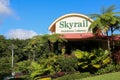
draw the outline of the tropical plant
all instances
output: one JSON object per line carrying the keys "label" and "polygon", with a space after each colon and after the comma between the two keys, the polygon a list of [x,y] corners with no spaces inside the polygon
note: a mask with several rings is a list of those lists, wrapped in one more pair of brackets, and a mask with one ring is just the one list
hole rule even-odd
{"label": "tropical plant", "polygon": [[10,61],[11,57],[6,57],[8,56],[0,58],[0,73],[2,74],[7,73],[11,73],[12,70],[11,65],[11,59]]}
{"label": "tropical plant", "polygon": [[64,56],[60,55],[55,55],[55,53],[51,53],[47,58],[43,57],[40,59],[39,59],[38,63],[43,64],[44,64],[44,68],[48,68],[51,67],[51,68],[46,74],[46,75],[51,74],[58,73],[56,72],[61,72],[61,69],[59,63],[58,65],[58,60],[63,59]]}
{"label": "tropical plant", "polygon": [[[58,55],[59,52],[59,50],[60,52],[62,48],[62,44],[67,41],[61,36],[63,35],[57,34],[54,34],[50,35],[44,35],[47,36],[48,40],[47,38],[50,49],[51,52],[57,52]],[[62,52],[61,51],[61,53],[62,53]]]}
{"label": "tropical plant", "polygon": [[[46,46],[46,47],[48,46],[43,44],[45,44],[45,42],[41,36],[36,36],[31,39],[30,40],[28,43],[29,44],[24,47],[24,51],[27,53],[29,53],[29,57],[30,59],[32,55],[33,62],[36,58],[36,56],[38,56],[43,55],[40,53],[44,50],[43,47]],[[31,56],[30,57],[30,55],[31,55]]]}
{"label": "tropical plant", "polygon": [[116,11],[116,6],[114,5],[109,6],[108,8],[104,7],[102,7],[101,12],[103,13],[99,14],[90,14],[89,16],[94,19],[94,22],[91,24],[90,29],[92,28],[94,30],[92,31],[98,34],[105,33],[108,35],[108,31],[111,30],[111,36],[116,29],[120,29],[120,15],[119,17],[120,12],[114,12],[115,9]]}
{"label": "tropical plant", "polygon": [[18,57],[18,60],[16,60],[17,62],[27,60],[28,58],[28,53],[25,53],[23,48],[28,44],[29,40],[30,39],[25,40],[13,39],[8,39],[9,43],[10,41],[9,46],[11,46],[11,44],[14,44],[16,48],[17,47],[14,51],[15,54],[14,55]]}
{"label": "tropical plant", "polygon": [[29,74],[28,66],[30,66],[31,62],[30,60],[24,60],[26,61],[17,62],[15,65],[15,71],[18,72],[22,72],[24,74]]}
{"label": "tropical plant", "polygon": [[110,56],[110,52],[108,50],[96,49],[94,50],[90,52],[89,52],[78,50],[73,51],[73,54],[77,57],[79,62],[78,63],[79,69],[84,71],[85,70],[92,72],[95,72],[93,71],[97,70],[102,67],[108,64],[108,62],[109,64],[111,60]]}
{"label": "tropical plant", "polygon": [[69,73],[69,72],[72,73],[76,71],[77,71],[78,67],[77,62],[78,64],[78,61],[76,57],[61,57],[63,58],[59,58],[57,61],[57,65],[58,63],[59,67],[63,73],[64,72]]}
{"label": "tropical plant", "polygon": [[[60,50],[62,50],[61,46],[62,48],[62,44],[65,40],[60,36],[62,35],[56,34],[49,35],[45,34],[47,35],[41,35],[33,37],[29,42],[27,46],[26,44],[26,48],[25,46],[24,51],[32,54],[32,58],[34,61],[37,57],[38,58],[44,54],[44,55],[48,56],[50,52],[51,53],[57,52],[58,55],[58,50],[62,51]],[[60,46],[57,45],[60,44]]]}
{"label": "tropical plant", "polygon": [[[104,7],[102,8],[101,11],[103,13],[99,14],[90,14],[89,16],[94,19],[94,21],[90,26],[90,30],[91,28],[96,35],[100,35],[107,34],[108,37],[108,32],[111,32],[111,35],[113,35],[113,32],[116,30],[120,30],[120,12],[114,12],[115,9],[116,11],[116,6],[114,5],[112,5],[106,8],[107,7]],[[108,48],[110,51],[110,42],[109,38],[107,39],[108,43]],[[114,41],[111,43],[113,44],[113,48],[111,49],[114,49]]]}

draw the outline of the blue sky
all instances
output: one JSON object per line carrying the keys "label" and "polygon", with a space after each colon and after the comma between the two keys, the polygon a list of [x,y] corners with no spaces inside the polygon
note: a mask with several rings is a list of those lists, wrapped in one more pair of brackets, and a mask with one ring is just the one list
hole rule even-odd
{"label": "blue sky", "polygon": [[[96,13],[100,13],[100,8],[104,6],[106,7],[114,4],[115,5],[118,7],[117,11],[120,11],[120,1],[118,0],[0,0],[0,35],[10,36],[12,35],[15,36],[15,33],[17,37],[18,36],[23,33],[31,35],[42,34],[46,34],[50,33],[48,29],[48,28],[53,21],[59,17],[65,14],[72,13],[89,14]],[[17,35],[18,32],[19,35]],[[9,35],[10,33],[11,35]]]}

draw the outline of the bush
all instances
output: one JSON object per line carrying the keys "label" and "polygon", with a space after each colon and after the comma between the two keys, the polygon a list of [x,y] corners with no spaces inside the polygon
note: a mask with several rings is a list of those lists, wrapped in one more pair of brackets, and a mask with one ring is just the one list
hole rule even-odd
{"label": "bush", "polygon": [[115,66],[116,70],[116,71],[120,71],[120,64],[118,64]]}
{"label": "bush", "polygon": [[111,62],[110,53],[108,50],[96,49],[94,50],[93,50],[90,52],[89,52],[78,50],[73,51],[73,53],[77,58],[79,62],[78,63],[78,64],[80,71],[88,71],[92,73],[93,73],[97,70]]}
{"label": "bush", "polygon": [[77,62],[78,64],[78,62],[77,58],[73,57],[62,57],[64,58],[60,58],[57,60],[57,64],[58,64],[62,72],[75,72],[78,67]]}
{"label": "bush", "polygon": [[115,65],[114,64],[110,64],[108,65],[104,68],[99,69],[95,74],[97,74],[98,75],[107,73],[115,71]]}
{"label": "bush", "polygon": [[114,65],[116,64],[108,64],[107,66],[98,70],[95,74],[100,75],[98,74],[103,74],[107,73],[112,72],[120,71],[120,64]]}
{"label": "bush", "polygon": [[29,70],[28,67],[30,66],[31,62],[30,60],[27,60],[23,61],[16,63],[15,68],[16,73],[17,72],[21,72],[25,74],[29,74]]}
{"label": "bush", "polygon": [[11,64],[11,60],[10,62],[11,57],[3,57],[1,58],[0,59],[0,73],[3,74],[7,73],[11,73],[12,69]]}

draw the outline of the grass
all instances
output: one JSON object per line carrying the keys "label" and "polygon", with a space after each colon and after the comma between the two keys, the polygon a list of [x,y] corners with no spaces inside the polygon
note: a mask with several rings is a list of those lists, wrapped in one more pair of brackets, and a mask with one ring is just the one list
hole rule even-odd
{"label": "grass", "polygon": [[87,73],[82,73],[76,72],[78,73],[68,74],[58,78],[52,80],[74,80],[78,79],[85,78],[90,76],[90,73],[85,72]]}
{"label": "grass", "polygon": [[97,76],[84,78],[82,79],[75,79],[78,80],[120,80],[120,72],[113,72],[115,73],[111,73]]}
{"label": "grass", "polygon": [[92,77],[90,77],[91,75],[88,73],[78,73],[70,74],[57,78],[52,80],[120,80],[120,72],[112,72],[114,73],[103,74],[105,75],[93,76],[92,74]]}

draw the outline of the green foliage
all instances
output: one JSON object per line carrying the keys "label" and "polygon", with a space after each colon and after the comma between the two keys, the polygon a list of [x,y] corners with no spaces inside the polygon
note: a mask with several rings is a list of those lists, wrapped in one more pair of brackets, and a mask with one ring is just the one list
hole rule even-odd
{"label": "green foliage", "polygon": [[64,58],[59,58],[57,61],[58,64],[61,69],[61,71],[66,72],[75,72],[77,70],[78,66],[77,64],[78,62],[76,57],[62,57]]}
{"label": "green foliage", "polygon": [[120,64],[116,64],[118,65],[115,65],[115,69],[116,71],[120,71]]}
{"label": "green foliage", "polygon": [[110,56],[110,52],[106,50],[98,49],[96,49],[90,52],[83,51],[79,50],[73,51],[73,54],[77,57],[79,62],[78,61],[78,65],[80,69],[84,69],[91,72],[92,71],[96,71],[93,69],[98,69],[102,67],[103,66],[108,65],[106,64],[110,63],[111,59]]}
{"label": "green foliage", "polygon": [[[11,46],[12,43],[16,48],[15,50],[14,48],[14,54],[15,52],[14,56],[15,54],[18,58],[18,60],[16,60],[17,62],[25,60],[29,59],[28,58],[28,53],[25,53],[23,48],[28,44],[29,40],[25,40],[13,39],[9,39],[10,44],[7,46]],[[9,49],[9,51],[10,51],[10,50]]]}
{"label": "green foliage", "polygon": [[77,69],[77,59],[75,58],[70,57],[66,58],[64,56],[60,56],[52,55],[47,58],[41,58],[39,62],[32,62],[30,66],[28,67],[30,76],[32,78],[39,78],[36,76],[40,76],[52,74],[63,71],[66,72],[75,72],[76,70],[74,69]]}
{"label": "green foliage", "polygon": [[12,68],[11,67],[11,60],[10,62],[11,58],[12,57],[4,57],[0,58],[0,73],[2,74],[7,73],[11,73]]}
{"label": "green foliage", "polygon": [[[51,53],[57,52],[58,55],[58,50],[61,51],[61,46],[63,45],[61,45],[65,40],[62,38],[61,38],[59,34],[54,34],[52,35],[42,35],[33,37],[29,42],[28,45],[27,44],[25,48],[24,46],[24,51],[29,53],[30,54],[31,54],[33,60],[36,60],[36,58],[41,58],[39,57],[43,56],[44,53],[44,57],[46,54],[46,57]],[[61,44],[60,45],[60,46],[57,45]]]}
{"label": "green foliage", "polygon": [[15,68],[16,73],[17,72],[21,72],[25,74],[29,74],[29,70],[28,67],[29,67],[31,62],[28,60],[24,61],[23,61],[16,63]]}
{"label": "green foliage", "polygon": [[[28,42],[28,44],[24,47],[24,52],[26,52],[29,53],[29,58],[31,58],[32,57],[33,60],[35,60],[36,56],[38,56],[41,55],[41,51],[43,46],[46,46],[44,45],[45,41],[39,36],[34,37]],[[37,53],[39,53],[38,55]],[[46,45],[47,46],[47,45]]]}
{"label": "green foliage", "polygon": [[53,53],[49,54],[49,57],[46,58],[46,57],[41,58],[39,61],[40,64],[44,64],[44,68],[49,68],[50,66],[50,72],[49,70],[46,74],[45,72],[46,76],[48,74],[53,74],[57,72],[60,72],[61,70],[58,64],[57,65],[57,60],[63,57],[64,56],[58,55],[58,56]]}
{"label": "green foliage", "polygon": [[11,61],[11,57],[1,57],[0,60],[0,80],[4,80],[2,79],[6,76],[10,76],[11,72],[12,72]]}
{"label": "green foliage", "polygon": [[35,76],[44,74],[45,73],[50,70],[51,67],[49,67],[45,68],[44,65],[45,64],[38,64],[37,62],[31,61],[33,62],[27,61],[23,61],[16,64],[16,72],[20,72],[20,71],[27,75],[30,75],[28,77],[33,79]]}
{"label": "green foliage", "polygon": [[104,68],[99,69],[95,74],[98,74],[96,75],[100,74],[104,74],[110,72],[115,71],[115,65],[110,64],[108,65]]}
{"label": "green foliage", "polygon": [[[102,9],[102,13],[100,14],[90,14],[89,16],[94,19],[95,19],[93,23],[90,25],[90,29],[93,29],[93,32],[97,33],[96,32],[99,34],[103,33],[107,33],[108,36],[108,32],[110,29],[111,33],[111,36],[115,30],[120,29],[120,25],[119,27],[120,21],[120,12],[115,12],[113,11],[117,8],[116,7],[115,5],[112,5],[107,8],[103,7]],[[100,30],[99,32],[97,31]],[[96,28],[98,29],[95,29]]]}
{"label": "green foliage", "polygon": [[0,57],[4,57],[9,56],[10,57],[11,56],[10,52],[8,48],[8,45],[11,43],[6,39],[5,38],[5,37],[1,35],[0,36]]}
{"label": "green foliage", "polygon": [[90,73],[85,72],[87,73],[78,73],[80,72],[76,73],[68,74],[62,77],[54,79],[55,80],[75,80],[85,78],[91,76]]}
{"label": "green foliage", "polygon": [[116,64],[108,64],[108,65],[98,70],[95,74],[99,75],[102,74],[113,72],[120,71],[120,64],[114,65]]}
{"label": "green foliage", "polygon": [[115,72],[111,73],[102,75],[89,77],[81,79],[82,80],[120,80],[120,72]]}
{"label": "green foliage", "polygon": [[42,74],[43,72],[42,73],[43,69],[43,65],[41,65],[35,62],[32,62],[29,68],[30,72],[30,77],[33,78],[38,75]]}
{"label": "green foliage", "polygon": [[1,56],[4,50],[5,52],[6,43],[5,45],[6,42],[5,38],[3,38],[5,37],[0,35],[0,52]]}
{"label": "green foliage", "polygon": [[18,72],[22,72],[27,75],[29,75],[26,77],[31,78],[33,78],[31,79],[38,77],[36,76],[41,76],[55,73],[60,71],[59,65],[57,64],[56,63],[57,59],[62,57],[59,56],[59,57],[55,55],[52,54],[48,56],[50,57],[46,58],[47,57],[40,58],[38,62],[36,61],[37,62],[33,61],[31,62],[30,60],[24,61],[17,63],[16,64],[16,71]]}

